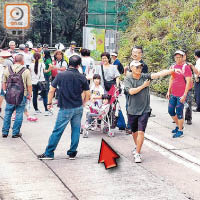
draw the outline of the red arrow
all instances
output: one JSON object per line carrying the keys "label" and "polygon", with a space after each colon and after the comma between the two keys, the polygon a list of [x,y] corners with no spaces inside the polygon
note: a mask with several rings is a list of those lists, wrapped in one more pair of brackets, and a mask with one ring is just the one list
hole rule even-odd
{"label": "red arrow", "polygon": [[113,168],[113,167],[117,167],[116,159],[121,157],[107,144],[107,142],[103,139],[102,139],[100,152],[99,156],[99,160],[98,163],[104,163],[106,169]]}

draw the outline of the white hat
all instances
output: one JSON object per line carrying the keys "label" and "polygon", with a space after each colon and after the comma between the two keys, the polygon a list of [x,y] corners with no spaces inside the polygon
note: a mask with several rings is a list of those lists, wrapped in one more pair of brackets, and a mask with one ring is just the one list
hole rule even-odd
{"label": "white hat", "polygon": [[11,57],[12,55],[9,51],[5,50],[2,50],[0,53],[0,57]]}
{"label": "white hat", "polygon": [[182,51],[181,50],[177,50],[174,54],[174,55],[179,54],[183,56],[186,54]]}
{"label": "white hat", "polygon": [[135,60],[130,63],[130,67],[133,66],[137,67],[138,66],[142,65],[143,64],[138,61]]}
{"label": "white hat", "polygon": [[112,56],[116,56],[117,57],[118,56],[116,52],[112,52],[111,55]]}

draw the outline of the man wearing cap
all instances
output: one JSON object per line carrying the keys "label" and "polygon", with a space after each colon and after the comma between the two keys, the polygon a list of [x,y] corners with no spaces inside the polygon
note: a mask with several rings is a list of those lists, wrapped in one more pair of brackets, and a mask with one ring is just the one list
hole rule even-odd
{"label": "man wearing cap", "polygon": [[173,138],[181,137],[183,134],[183,126],[184,120],[183,115],[184,103],[185,103],[188,92],[191,86],[192,71],[189,65],[184,65],[184,57],[185,53],[183,51],[179,50],[174,53],[174,57],[176,64],[171,67],[173,69],[179,69],[183,72],[179,74],[172,74],[171,78],[170,78],[168,90],[166,97],[169,99],[168,112],[176,124],[176,128],[171,132],[174,133]]}
{"label": "man wearing cap", "polygon": [[29,67],[31,64],[33,60],[33,57],[30,51],[29,50],[29,44],[25,44],[24,55],[24,65],[27,66],[25,67],[29,69]]}
{"label": "man wearing cap", "polygon": [[175,69],[163,70],[159,72],[150,74],[151,73],[145,73],[147,74],[142,73],[143,65],[138,61],[135,60],[131,62],[130,67],[132,74],[127,75],[124,82],[125,90],[129,95],[128,102],[128,118],[131,129],[134,142],[136,146],[136,147],[133,151],[134,158],[136,163],[140,163],[142,161],[140,153],[144,139],[144,134],[147,124],[150,113],[151,108],[150,107],[150,95],[149,90],[150,80],[152,79],[156,79],[173,73],[181,73],[181,69]]}
{"label": "man wearing cap", "polygon": [[70,48],[65,51],[65,55],[69,58],[68,59],[72,56],[75,55],[79,55],[75,52],[76,42],[74,41],[73,40],[70,44]]}
{"label": "man wearing cap", "polygon": [[3,90],[2,87],[3,73],[6,67],[12,66],[13,64],[13,59],[11,53],[7,50],[2,50],[0,53],[0,57],[4,59],[0,60],[2,61],[0,68],[0,90],[1,88],[0,92],[1,90],[0,95],[0,113],[2,109],[1,108],[3,101],[5,95]]}
{"label": "man wearing cap", "polygon": [[43,51],[48,50],[48,46],[49,48],[48,44],[43,44]]}
{"label": "man wearing cap", "polygon": [[113,52],[112,54],[111,52],[111,56],[113,61],[113,65],[117,65],[117,68],[120,74],[123,74],[124,72],[124,67],[123,66],[117,57],[118,57],[118,53],[117,52]]}

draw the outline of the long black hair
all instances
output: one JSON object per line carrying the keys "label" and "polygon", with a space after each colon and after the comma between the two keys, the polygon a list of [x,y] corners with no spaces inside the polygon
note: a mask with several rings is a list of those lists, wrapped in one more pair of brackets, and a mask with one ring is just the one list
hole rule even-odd
{"label": "long black hair", "polygon": [[34,53],[34,57],[35,61],[34,70],[35,74],[38,74],[38,69],[39,61],[41,57],[41,54],[39,53]]}
{"label": "long black hair", "polygon": [[52,61],[51,55],[49,50],[45,50],[44,53],[44,61],[45,63],[47,59],[50,59]]}

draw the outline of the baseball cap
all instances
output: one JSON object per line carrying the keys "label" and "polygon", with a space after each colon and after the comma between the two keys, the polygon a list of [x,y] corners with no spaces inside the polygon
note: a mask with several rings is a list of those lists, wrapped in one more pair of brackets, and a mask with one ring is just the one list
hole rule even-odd
{"label": "baseball cap", "polygon": [[113,52],[112,51],[111,56],[116,56],[117,57],[118,56],[117,52]]}
{"label": "baseball cap", "polygon": [[37,48],[41,48],[42,46],[41,42],[40,44],[39,42],[37,45]]}
{"label": "baseball cap", "polygon": [[186,54],[182,51],[181,50],[177,50],[174,54],[174,55],[179,54],[183,56]]}
{"label": "baseball cap", "polygon": [[24,44],[20,44],[19,47],[20,50],[24,50],[25,49],[25,45]]}
{"label": "baseball cap", "polygon": [[72,42],[69,44],[74,45],[76,46],[76,42],[75,41],[71,41]]}
{"label": "baseball cap", "polygon": [[29,48],[29,44],[26,43],[25,46],[25,48]]}
{"label": "baseball cap", "polygon": [[135,60],[130,63],[130,67],[133,66],[138,67],[136,66],[141,66],[143,64],[138,61]]}
{"label": "baseball cap", "polygon": [[45,48],[48,48],[49,47],[48,44],[43,44],[44,49]]}

